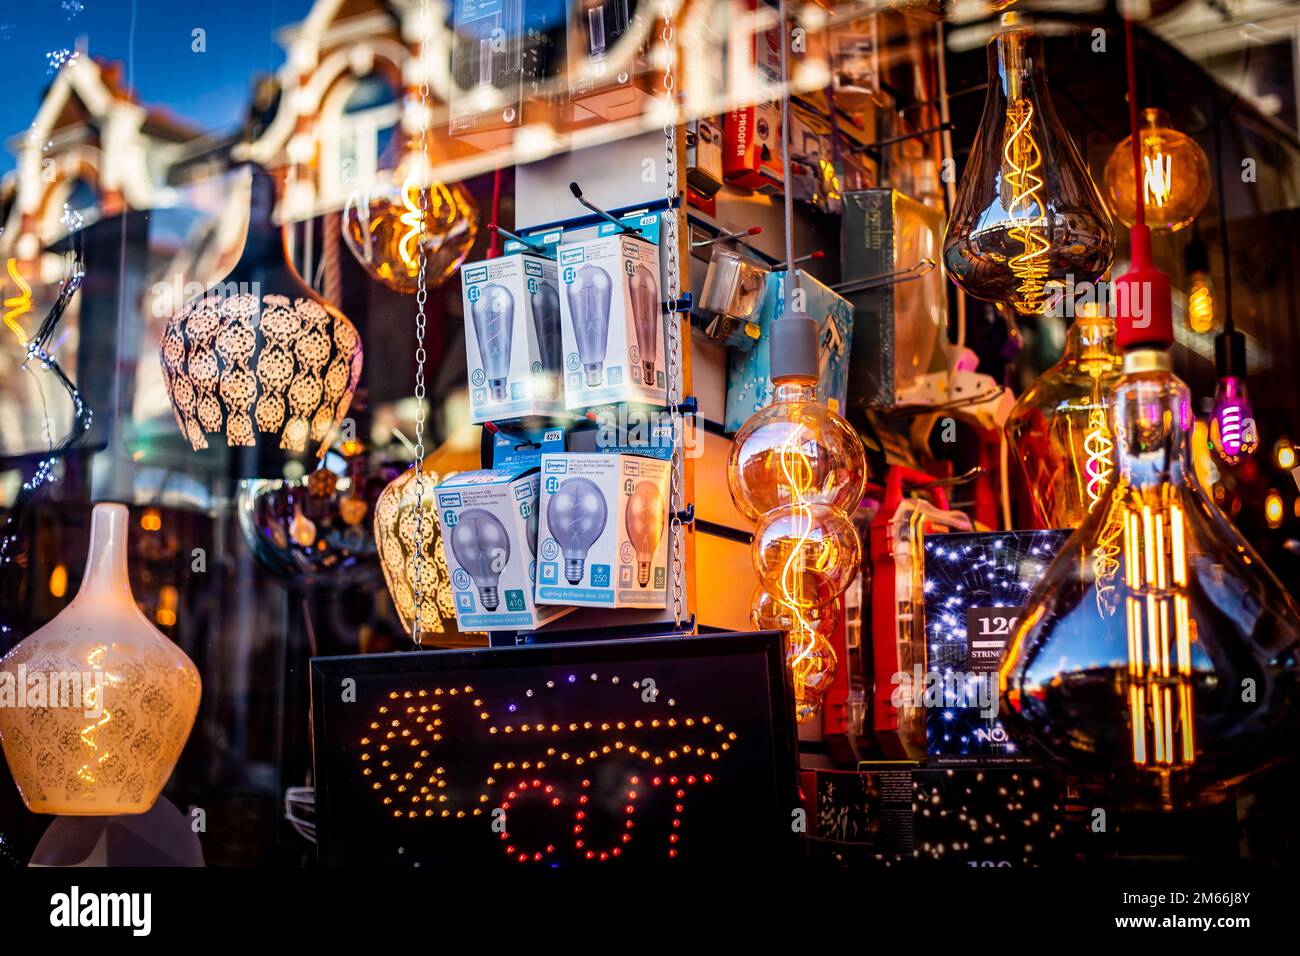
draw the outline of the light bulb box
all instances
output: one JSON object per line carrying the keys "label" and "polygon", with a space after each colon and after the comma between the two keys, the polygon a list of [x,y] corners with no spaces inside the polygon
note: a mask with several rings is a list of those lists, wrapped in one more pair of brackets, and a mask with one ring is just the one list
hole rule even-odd
{"label": "light bulb box", "polygon": [[1012,764],[1028,762],[1003,727],[998,712],[998,671],[1018,620],[1026,611],[1030,594],[1068,538],[1068,530],[963,532],[926,536],[923,545],[924,627],[927,663],[924,673],[897,675],[895,694],[912,694],[911,700],[925,709],[928,763],[935,766]]}
{"label": "light bulb box", "polygon": [[[769,404],[775,392],[770,376],[771,367],[770,354],[771,327],[784,310],[788,272],[773,272],[768,277],[757,319],[760,335],[754,347],[748,351],[732,350],[728,375],[725,426],[727,432],[735,433],[753,413]],[[818,321],[819,361],[818,399],[833,410],[843,413],[848,387],[848,363],[853,336],[854,310],[848,301],[804,272],[799,272],[799,282],[803,297],[803,311]]]}
{"label": "light bulb box", "polygon": [[626,401],[664,406],[666,399],[665,327],[660,289],[660,261],[657,241],[657,215],[644,216],[646,239],[620,230],[610,223],[594,238],[559,246],[558,255],[563,342],[565,401],[569,410]]}
{"label": "light bulb box", "polygon": [[448,478],[433,490],[440,530],[452,586],[458,626],[462,631],[535,629],[569,612],[568,607],[538,606],[534,598],[538,505],[540,478],[535,463],[525,463],[524,471],[510,467],[466,472]]}
{"label": "light bulb box", "polygon": [[557,604],[609,608],[663,609],[666,605],[668,566],[669,461],[626,454],[564,453],[542,455],[536,593],[538,605]]}
{"label": "light bulb box", "polygon": [[566,409],[561,378],[562,346],[559,285],[556,263],[543,256],[520,253],[463,265],[460,270],[464,316],[471,419],[475,423],[560,414]]}

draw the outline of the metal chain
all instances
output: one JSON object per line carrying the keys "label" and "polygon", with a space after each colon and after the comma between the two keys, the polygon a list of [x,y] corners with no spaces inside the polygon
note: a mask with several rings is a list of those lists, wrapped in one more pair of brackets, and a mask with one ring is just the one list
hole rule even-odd
{"label": "metal chain", "polygon": [[665,194],[669,204],[662,217],[663,229],[660,248],[666,251],[667,350],[667,403],[674,434],[670,474],[670,501],[671,593],[675,630],[682,631],[686,608],[684,573],[685,545],[682,519],[684,474],[683,443],[685,425],[679,408],[682,396],[680,322],[677,310],[680,293],[680,252],[678,240],[677,119],[677,99],[673,69],[675,60],[673,16],[676,0],[661,0],[662,31],[661,36],[664,53],[664,78]]}
{"label": "metal chain", "polygon": [[417,646],[422,645],[423,636],[422,627],[425,598],[424,577],[425,568],[424,503],[426,477],[424,471],[425,449],[424,445],[426,384],[425,379],[426,351],[425,347],[427,290],[427,233],[431,183],[428,146],[429,132],[429,106],[430,88],[428,55],[431,17],[428,0],[421,0],[419,34],[420,157],[418,188],[420,219],[417,253],[418,273],[416,297],[416,367],[414,395],[416,402],[415,439],[415,539],[413,575],[413,598],[414,618],[412,626],[413,641]]}

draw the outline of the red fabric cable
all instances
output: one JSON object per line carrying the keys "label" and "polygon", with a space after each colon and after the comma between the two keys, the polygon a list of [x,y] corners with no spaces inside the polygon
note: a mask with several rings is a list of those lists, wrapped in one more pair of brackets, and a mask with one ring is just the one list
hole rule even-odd
{"label": "red fabric cable", "polygon": [[[502,185],[502,172],[499,167],[494,173],[493,188],[493,195],[490,222],[495,225],[499,223],[500,204]],[[487,253],[487,258],[495,258],[500,255],[499,240],[499,233],[493,228],[490,244]]]}
{"label": "red fabric cable", "polygon": [[1131,135],[1131,148],[1134,168],[1135,210],[1135,221],[1137,225],[1145,225],[1144,191],[1144,178],[1142,174],[1141,145],[1138,121],[1138,113],[1133,23],[1131,18],[1125,16],[1126,65]]}

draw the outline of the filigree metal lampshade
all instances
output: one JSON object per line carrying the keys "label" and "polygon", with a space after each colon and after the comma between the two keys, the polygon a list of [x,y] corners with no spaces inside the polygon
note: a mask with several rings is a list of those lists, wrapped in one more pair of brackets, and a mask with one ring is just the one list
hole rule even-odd
{"label": "filigree metal lampshade", "polygon": [[[374,530],[386,583],[399,616],[408,633],[413,633],[416,614],[415,585],[420,584],[421,600],[419,633],[423,635],[455,633],[455,607],[447,564],[435,509],[434,488],[440,480],[436,473],[426,470],[422,496],[415,480],[416,470],[412,467],[390,483],[381,494],[376,505]],[[417,520],[417,514],[423,509],[423,521]],[[417,582],[417,553],[420,557]]]}
{"label": "filigree metal lampshade", "polygon": [[[201,690],[199,673],[188,657],[154,627],[134,603],[127,573],[127,507],[119,504],[95,505],[85,576],[77,595],[63,611],[0,659],[0,702],[0,733],[6,760],[26,806],[33,812],[66,815],[144,814],[154,804],[180,756],[197,713]],[[19,693],[23,699],[3,700]]]}
{"label": "filigree metal lampshade", "polygon": [[228,276],[209,291],[189,302],[167,322],[160,345],[163,377],[179,427],[196,451],[209,447],[210,440],[233,447],[256,447],[268,444],[290,454],[308,451],[308,441],[318,445],[329,440],[334,424],[346,414],[361,373],[363,353],[360,337],[351,322],[304,283],[286,257],[282,233],[272,220],[276,186],[267,172],[254,168],[249,231],[242,257]]}

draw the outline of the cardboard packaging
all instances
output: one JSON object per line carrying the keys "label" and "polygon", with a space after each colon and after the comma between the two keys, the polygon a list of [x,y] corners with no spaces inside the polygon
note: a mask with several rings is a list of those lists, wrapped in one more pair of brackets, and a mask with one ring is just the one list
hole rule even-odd
{"label": "cardboard packaging", "polygon": [[537,603],[603,607],[665,608],[666,604],[669,536],[668,525],[670,461],[623,454],[587,454],[563,453],[543,455],[538,546]]}
{"label": "cardboard packaging", "polygon": [[927,728],[927,751],[931,765],[991,765],[1026,762],[998,717],[997,673],[1005,650],[1032,589],[1070,535],[1067,530],[952,533],[924,538],[924,604],[927,668],[914,692],[922,694]]}
{"label": "cardboard packaging", "polygon": [[[935,267],[920,277],[898,282],[884,282],[866,290],[845,292],[858,320],[850,361],[848,408],[886,408],[918,401],[925,392],[926,376],[946,373],[947,292],[941,268]],[[869,189],[844,194],[842,225],[842,278],[846,282],[915,269],[924,258],[939,264],[944,223],[941,213],[891,189]]]}
{"label": "cardboard packaging", "polygon": [[653,20],[627,0],[583,0],[568,4],[568,33],[567,54],[574,122],[601,120],[612,121],[640,115],[657,94],[657,77],[645,54],[645,37],[652,35]]}
{"label": "cardboard packaging", "polygon": [[[761,334],[754,347],[747,351],[732,350],[728,377],[725,428],[730,434],[738,431],[748,417],[769,403],[775,390],[770,380],[770,347],[771,325],[783,312],[787,272],[773,272],[767,277],[766,288],[757,319]],[[820,358],[818,398],[834,411],[844,410],[848,386],[848,361],[854,333],[854,309],[849,302],[804,272],[800,272],[800,286],[804,294],[804,311],[819,321]]]}
{"label": "cardboard packaging", "polygon": [[540,92],[540,84],[553,75],[557,53],[551,21],[554,13],[539,0],[454,0],[451,60],[451,94],[448,106],[450,134],[485,148],[507,141],[510,130],[521,125],[526,101]]}
{"label": "cardboard packaging", "polygon": [[562,324],[565,404],[575,410],[624,400],[663,406],[666,400],[666,379],[664,324],[661,296],[659,247],[654,242],[622,232],[610,225],[598,237],[559,247],[558,257]]}
{"label": "cardboard packaging", "polygon": [[524,471],[509,467],[461,473],[448,479],[434,489],[438,518],[453,591],[458,625],[461,630],[534,629],[568,613],[569,608],[537,605],[534,596],[540,477],[534,463],[523,462]]}
{"label": "cardboard packaging", "polygon": [[734,106],[727,114],[724,129],[723,170],[727,181],[738,187],[775,194],[783,190],[783,169],[781,157],[781,112],[779,104],[781,30],[776,22],[763,33],[753,33],[754,14],[760,7],[759,0],[734,0],[735,17],[733,21],[728,71]]}
{"label": "cardboard packaging", "polygon": [[516,254],[464,265],[460,270],[465,321],[465,341],[472,423],[560,413],[565,409],[561,375],[562,347],[559,283],[556,263],[542,256]]}

